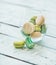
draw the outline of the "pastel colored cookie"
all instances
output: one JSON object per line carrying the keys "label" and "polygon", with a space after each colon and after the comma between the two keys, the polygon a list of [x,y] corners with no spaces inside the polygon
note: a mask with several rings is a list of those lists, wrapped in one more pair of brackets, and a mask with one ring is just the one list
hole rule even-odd
{"label": "pastel colored cookie", "polygon": [[23,32],[26,34],[32,34],[30,33],[34,32],[35,29],[34,24],[33,24],[29,22],[28,22],[24,24],[23,27]]}
{"label": "pastel colored cookie", "polygon": [[41,33],[44,33],[42,34],[46,33],[46,31],[47,29],[45,24],[44,23],[41,27]]}
{"label": "pastel colored cookie", "polygon": [[17,48],[23,48],[25,43],[25,41],[19,41],[21,42],[16,41],[15,43],[14,41],[14,47]]}
{"label": "pastel colored cookie", "polygon": [[32,38],[36,38],[41,37],[41,33],[39,32],[34,32],[30,35]]}
{"label": "pastel colored cookie", "polygon": [[39,31],[41,31],[41,27],[39,25],[35,25],[35,31],[41,32]]}
{"label": "pastel colored cookie", "polygon": [[39,25],[43,25],[45,22],[44,23],[45,19],[43,16],[41,16],[36,19],[36,24]]}
{"label": "pastel colored cookie", "polygon": [[33,16],[30,20],[30,22],[34,24],[35,26],[36,22],[37,16]]}
{"label": "pastel colored cookie", "polygon": [[34,44],[35,45],[32,41],[30,36],[29,35],[26,39],[25,44],[26,42],[26,47],[30,49],[34,48]]}

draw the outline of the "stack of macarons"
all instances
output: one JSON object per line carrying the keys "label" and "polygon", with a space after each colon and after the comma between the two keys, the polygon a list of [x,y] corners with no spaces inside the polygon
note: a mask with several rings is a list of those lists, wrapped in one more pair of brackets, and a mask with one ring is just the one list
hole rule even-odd
{"label": "stack of macarons", "polygon": [[36,17],[38,16],[33,16],[30,20],[30,21],[25,23],[23,26],[22,30],[24,33],[25,34],[32,36],[30,37],[33,38],[37,38],[41,37],[41,34],[46,33],[46,29],[45,20],[44,16]]}

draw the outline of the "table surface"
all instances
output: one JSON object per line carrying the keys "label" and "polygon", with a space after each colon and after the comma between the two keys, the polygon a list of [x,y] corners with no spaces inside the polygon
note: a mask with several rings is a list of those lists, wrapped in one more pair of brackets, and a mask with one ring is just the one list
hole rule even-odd
{"label": "table surface", "polygon": [[[34,1],[30,0],[26,1],[27,0],[0,0],[0,65],[56,65],[56,1],[54,0],[45,0],[47,1],[41,0],[32,0]],[[35,45],[34,49],[30,49],[26,48],[22,49],[18,49],[14,48],[13,43],[15,41],[17,41],[24,40],[24,36],[23,38],[22,35],[20,31],[21,30],[21,26],[26,22],[33,16],[36,15],[38,16],[41,15],[45,16],[45,20],[47,27],[47,31],[45,35],[42,40]]]}

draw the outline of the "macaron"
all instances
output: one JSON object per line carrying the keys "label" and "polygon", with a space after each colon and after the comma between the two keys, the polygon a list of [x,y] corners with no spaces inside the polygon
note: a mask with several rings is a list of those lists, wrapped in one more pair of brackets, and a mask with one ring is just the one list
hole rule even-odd
{"label": "macaron", "polygon": [[35,28],[34,24],[29,22],[28,22],[24,24],[22,29],[25,34],[32,34],[30,33],[34,32]]}
{"label": "macaron", "polygon": [[41,33],[39,32],[34,32],[30,35],[32,39],[33,38],[37,38],[41,37]]}
{"label": "macaron", "polygon": [[37,16],[33,16],[30,20],[29,22],[33,23],[35,26],[36,22]]}
{"label": "macaron", "polygon": [[46,24],[43,24],[41,27],[41,33],[44,33],[42,34],[46,33],[47,29]]}
{"label": "macaron", "polygon": [[25,41],[18,41],[20,42],[16,41],[14,43],[14,47],[17,48],[23,48],[25,43]]}
{"label": "macaron", "polygon": [[26,45],[26,47],[30,49],[34,48],[35,45],[32,41],[30,36],[28,36],[25,41]]}
{"label": "macaron", "polygon": [[44,22],[45,20],[44,16],[39,16],[36,20],[36,24],[38,25],[42,25],[46,22]]}
{"label": "macaron", "polygon": [[39,25],[35,25],[35,31],[41,32],[39,31],[41,31],[41,27]]}

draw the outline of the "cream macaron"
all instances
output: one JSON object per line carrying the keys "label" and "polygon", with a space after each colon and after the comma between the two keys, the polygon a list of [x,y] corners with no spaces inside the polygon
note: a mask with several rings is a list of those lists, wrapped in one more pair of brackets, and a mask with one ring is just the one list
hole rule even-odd
{"label": "cream macaron", "polygon": [[37,38],[41,37],[41,33],[39,32],[34,32],[30,35],[32,39],[33,38]]}
{"label": "cream macaron", "polygon": [[45,20],[44,16],[39,16],[36,20],[36,24],[38,25],[42,25],[46,22],[44,22]]}
{"label": "cream macaron", "polygon": [[26,22],[23,26],[23,32],[26,34],[30,34],[34,32],[35,28],[34,24],[29,22]]}

